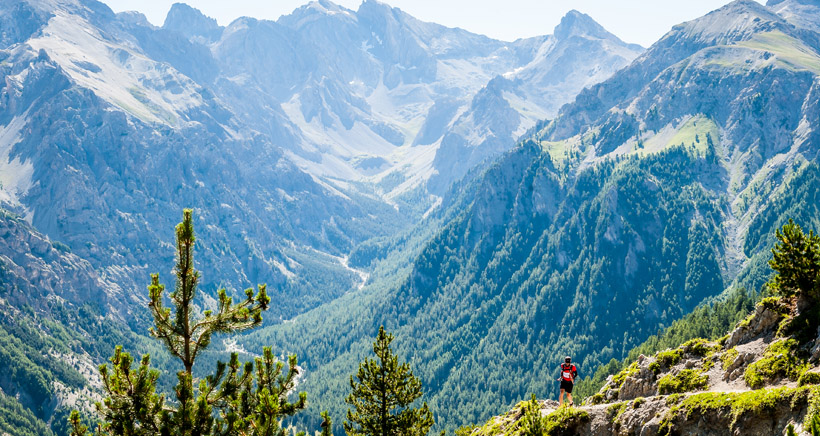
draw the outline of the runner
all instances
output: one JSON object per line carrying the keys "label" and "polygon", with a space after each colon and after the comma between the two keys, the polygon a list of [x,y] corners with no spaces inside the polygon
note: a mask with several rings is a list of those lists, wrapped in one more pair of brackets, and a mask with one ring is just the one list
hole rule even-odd
{"label": "runner", "polygon": [[570,406],[574,405],[571,393],[573,389],[574,381],[578,374],[576,366],[571,363],[571,357],[567,356],[565,359],[564,363],[559,366],[560,375],[558,379],[560,382],[559,407],[563,405],[564,395],[566,392]]}

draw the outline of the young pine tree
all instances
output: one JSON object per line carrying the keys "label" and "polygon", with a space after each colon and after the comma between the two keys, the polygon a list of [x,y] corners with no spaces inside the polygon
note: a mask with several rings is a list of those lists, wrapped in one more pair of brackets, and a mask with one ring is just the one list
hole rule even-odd
{"label": "young pine tree", "polygon": [[398,357],[389,349],[394,335],[386,333],[381,326],[378,335],[373,345],[373,349],[377,359],[366,358],[360,365],[356,376],[358,383],[351,375],[350,382],[352,392],[344,401],[354,408],[348,409],[347,420],[344,424],[345,432],[350,436],[425,436],[433,424],[433,417],[425,401],[420,409],[408,407],[422,395],[421,383],[412,373],[408,363],[398,363]]}
{"label": "young pine tree", "polygon": [[800,226],[796,224],[790,219],[788,223],[776,231],[776,237],[778,241],[772,251],[773,257],[768,264],[778,273],[769,283],[769,287],[776,293],[788,297],[797,295],[807,297],[814,302],[820,300],[820,236],[816,235],[811,231],[806,235]]}
{"label": "young pine tree", "polygon": [[532,395],[531,401],[525,403],[523,407],[524,409],[524,413],[520,434],[523,436],[543,436],[546,432],[546,427],[541,412],[541,408],[534,393]]}
{"label": "young pine tree", "polygon": [[[118,346],[111,359],[112,370],[105,364],[100,366],[105,396],[103,401],[95,404],[101,419],[96,435],[127,436],[227,436],[232,435],[285,436],[287,431],[280,426],[281,419],[305,408],[306,394],[301,392],[295,402],[288,401],[288,393],[295,387],[295,378],[298,373],[296,356],[289,357],[287,372],[283,372],[284,364],[275,359],[269,347],[263,348],[263,355],[253,362],[241,363],[236,353],[232,354],[229,363],[218,362],[215,373],[200,380],[195,379],[192,372],[197,356],[209,346],[212,335],[216,333],[232,333],[258,326],[262,320],[261,313],[268,308],[270,301],[262,284],[255,295],[252,289],[247,289],[243,300],[236,305],[223,288],[220,292],[216,313],[207,310],[200,314],[195,311],[193,305],[200,274],[194,267],[193,250],[195,241],[191,209],[183,211],[183,221],[176,228],[177,249],[176,286],[169,296],[174,309],[164,307],[164,286],[160,284],[158,274],[152,274],[149,288],[149,306],[156,325],[149,332],[163,343],[172,355],[180,360],[184,369],[177,374],[178,382],[174,390],[174,401],[169,401],[155,392],[159,372],[149,368],[150,358],[146,353],[137,369],[132,369],[133,358]],[[73,411],[69,418],[73,436],[85,436],[89,430],[81,423],[79,412]],[[329,429],[331,419],[324,413],[323,427]],[[329,436],[327,429],[322,434]]]}

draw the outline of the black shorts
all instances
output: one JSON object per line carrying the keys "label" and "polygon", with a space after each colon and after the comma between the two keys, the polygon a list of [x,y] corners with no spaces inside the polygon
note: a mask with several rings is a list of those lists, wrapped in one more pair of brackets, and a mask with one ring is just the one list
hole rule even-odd
{"label": "black shorts", "polygon": [[573,381],[561,380],[560,387],[560,389],[568,393],[572,393],[573,387]]}

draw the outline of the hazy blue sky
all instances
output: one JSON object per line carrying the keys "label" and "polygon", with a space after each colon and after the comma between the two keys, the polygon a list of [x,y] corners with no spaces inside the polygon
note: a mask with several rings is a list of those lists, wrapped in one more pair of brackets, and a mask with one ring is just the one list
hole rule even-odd
{"label": "hazy blue sky", "polygon": [[[425,21],[431,21],[451,27],[458,27],[495,38],[509,41],[519,38],[552,33],[555,26],[567,11],[576,9],[591,16],[609,30],[625,41],[649,46],[676,24],[698,17],[729,2],[728,0],[497,0],[391,0],[385,2]],[[239,16],[249,16],[274,20],[307,2],[306,0],[186,0],[188,4],[217,19],[221,25],[226,25]],[[116,11],[137,10],[145,14],[154,25],[161,25],[171,4],[182,0],[102,0]],[[334,3],[356,10],[362,0],[338,0]]]}

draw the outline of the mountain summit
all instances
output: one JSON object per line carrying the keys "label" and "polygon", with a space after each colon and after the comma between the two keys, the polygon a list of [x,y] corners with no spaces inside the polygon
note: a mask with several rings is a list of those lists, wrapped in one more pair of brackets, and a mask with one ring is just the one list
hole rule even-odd
{"label": "mountain summit", "polygon": [[561,20],[554,30],[553,35],[559,39],[565,39],[574,36],[584,36],[605,39],[617,38],[605,29],[588,15],[573,9],[568,12]]}
{"label": "mountain summit", "polygon": [[197,9],[191,7],[183,3],[174,3],[171,7],[167,15],[164,23],[162,27],[179,33],[190,39],[197,39],[201,42],[209,43],[218,40],[221,35],[222,27],[219,26],[216,20],[203,14]]}

